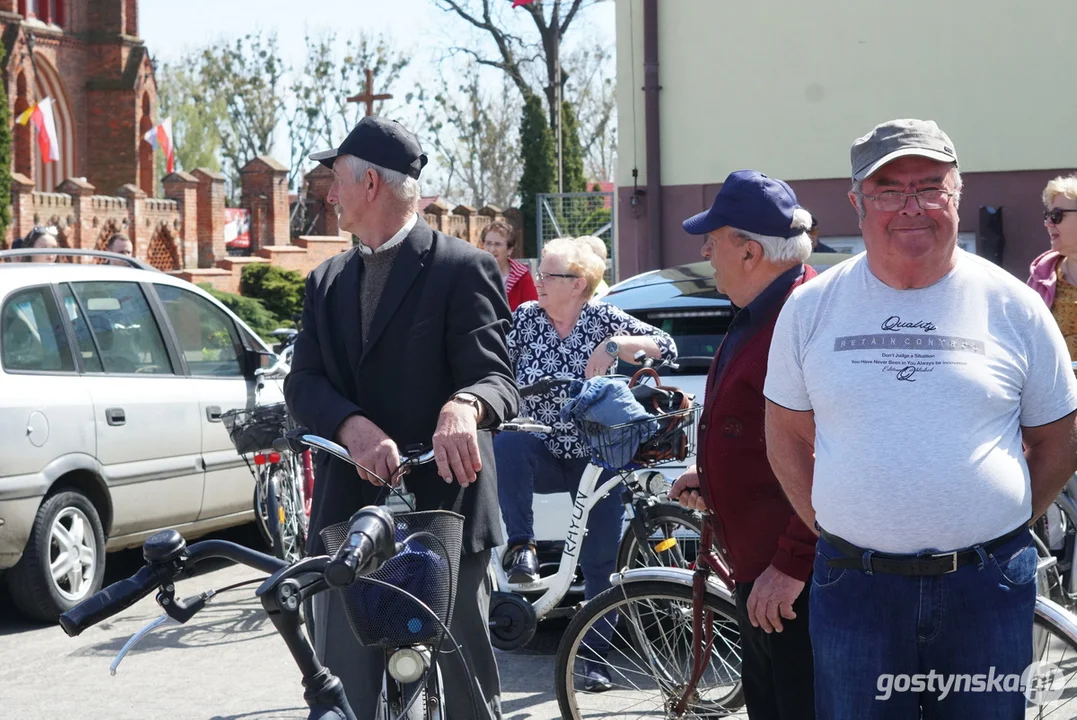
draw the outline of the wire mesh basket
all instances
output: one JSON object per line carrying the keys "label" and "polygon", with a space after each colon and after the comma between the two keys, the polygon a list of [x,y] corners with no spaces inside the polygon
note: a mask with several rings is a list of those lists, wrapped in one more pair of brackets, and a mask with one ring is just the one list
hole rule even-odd
{"label": "wire mesh basket", "polygon": [[274,441],[285,435],[288,429],[288,412],[284,402],[233,410],[222,413],[221,418],[237,451],[244,454],[272,448]]}
{"label": "wire mesh basket", "polygon": [[655,415],[625,423],[609,426],[589,421],[578,421],[577,427],[582,437],[591,449],[592,462],[610,470],[623,471],[651,467],[668,462],[682,461],[696,452],[698,420],[702,410],[701,405],[693,405],[687,408]]}
{"label": "wire mesh basket", "polygon": [[[443,636],[442,625],[410,597],[370,580],[377,580],[406,591],[423,603],[448,627],[452,618],[462,549],[463,515],[439,510],[395,514],[396,542],[404,545],[403,550],[385,563],[379,570],[339,591],[351,629],[361,645],[377,647],[397,647],[419,644],[437,645]],[[350,524],[344,522],[326,528],[320,533],[328,554],[333,554],[347,538]]]}

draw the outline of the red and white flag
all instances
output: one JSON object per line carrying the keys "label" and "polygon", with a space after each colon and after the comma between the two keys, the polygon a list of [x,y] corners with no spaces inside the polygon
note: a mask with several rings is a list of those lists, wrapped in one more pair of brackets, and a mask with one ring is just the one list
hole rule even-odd
{"label": "red and white flag", "polygon": [[17,119],[18,123],[25,126],[31,120],[37,130],[38,140],[42,161],[46,163],[59,160],[59,144],[52,106],[54,100],[50,97],[46,97],[39,102],[22,113]]}
{"label": "red and white flag", "polygon": [[535,0],[513,0],[512,7],[514,9],[520,6],[527,5]]}
{"label": "red and white flag", "polygon": [[152,128],[145,134],[143,139],[155,149],[160,148],[165,155],[167,160],[167,172],[172,173],[174,170],[174,148],[172,136],[172,122],[170,116],[153,128]]}

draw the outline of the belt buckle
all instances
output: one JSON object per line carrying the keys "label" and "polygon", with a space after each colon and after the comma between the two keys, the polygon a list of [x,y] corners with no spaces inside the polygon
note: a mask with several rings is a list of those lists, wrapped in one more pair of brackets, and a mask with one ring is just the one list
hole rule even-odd
{"label": "belt buckle", "polygon": [[951,568],[940,574],[949,574],[957,571],[958,567],[957,562],[958,551],[951,551],[953,552],[931,555],[931,560],[939,559],[950,558],[951,562]]}

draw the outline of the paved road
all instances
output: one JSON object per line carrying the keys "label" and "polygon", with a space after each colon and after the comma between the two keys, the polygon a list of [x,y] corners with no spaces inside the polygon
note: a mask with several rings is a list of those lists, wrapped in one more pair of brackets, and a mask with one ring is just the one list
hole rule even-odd
{"label": "paved road", "polygon": [[[108,665],[130,635],[161,612],[151,597],[75,639],[67,638],[58,626],[42,627],[20,621],[5,598],[0,606],[0,718],[106,718],[118,720],[152,717],[198,720],[305,718],[300,679],[283,643],[247,588],[221,596],[185,626],[170,624],[156,630],[127,657],[113,678]],[[547,720],[560,717],[553,691],[553,656],[562,626],[541,630],[530,650],[500,654],[505,720]],[[184,597],[202,589],[222,586],[258,575],[254,570],[218,566],[178,585]],[[110,556],[107,583],[134,572],[142,562],[135,550]],[[252,529],[227,532],[223,537],[247,543],[258,542]]]}

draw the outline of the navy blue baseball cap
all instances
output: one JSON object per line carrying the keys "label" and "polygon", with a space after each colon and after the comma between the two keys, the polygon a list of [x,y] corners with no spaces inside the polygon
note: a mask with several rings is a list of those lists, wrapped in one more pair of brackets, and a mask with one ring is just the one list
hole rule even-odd
{"label": "navy blue baseball cap", "polygon": [[725,226],[731,226],[741,230],[767,236],[789,238],[800,234],[806,230],[802,227],[793,228],[793,213],[799,206],[795,193],[787,183],[753,170],[742,170],[730,174],[725,180],[710,209],[683,221],[682,226],[691,235],[702,235]]}

